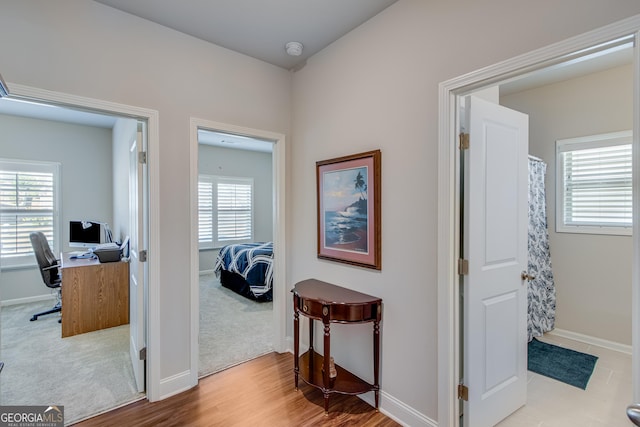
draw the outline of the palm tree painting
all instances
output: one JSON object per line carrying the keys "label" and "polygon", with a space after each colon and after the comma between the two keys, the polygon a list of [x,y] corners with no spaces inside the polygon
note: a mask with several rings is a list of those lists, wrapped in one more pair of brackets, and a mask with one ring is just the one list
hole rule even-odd
{"label": "palm tree painting", "polygon": [[368,174],[368,166],[328,171],[323,174],[323,188],[324,246],[333,249],[356,252],[368,253],[368,214],[367,210],[368,200],[367,190]]}

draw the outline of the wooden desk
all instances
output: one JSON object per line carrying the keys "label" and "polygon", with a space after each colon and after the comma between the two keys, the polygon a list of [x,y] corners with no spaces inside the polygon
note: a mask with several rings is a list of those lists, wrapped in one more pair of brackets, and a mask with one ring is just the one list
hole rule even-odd
{"label": "wooden desk", "polygon": [[[324,411],[328,414],[329,397],[331,393],[337,393],[355,395],[371,391],[375,393],[375,409],[378,410],[379,402],[380,323],[382,299],[314,279],[309,279],[296,284],[293,290],[294,324],[294,365],[295,387],[297,391],[299,376],[308,384],[321,390],[324,396]],[[330,378],[330,326],[332,322],[351,324],[356,323],[373,322],[373,353],[374,383],[370,384],[337,365],[335,367],[337,374],[334,378]],[[299,357],[299,313],[310,319],[309,332],[309,350]],[[324,355],[314,352],[314,320],[321,320],[324,326]]]}
{"label": "wooden desk", "polygon": [[101,263],[96,259],[71,259],[69,253],[62,253],[61,258],[62,284],[62,338],[88,332],[113,327],[129,323],[129,264],[125,262],[117,262]]}

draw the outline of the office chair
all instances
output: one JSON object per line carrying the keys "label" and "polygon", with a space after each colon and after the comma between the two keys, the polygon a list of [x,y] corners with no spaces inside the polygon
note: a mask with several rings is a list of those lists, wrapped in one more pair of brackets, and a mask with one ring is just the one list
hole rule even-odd
{"label": "office chair", "polygon": [[45,235],[41,232],[33,232],[29,234],[32,246],[40,271],[44,284],[48,287],[57,290],[57,303],[53,308],[33,315],[29,321],[36,321],[39,316],[47,315],[52,313],[61,312],[61,279],[59,271],[59,260],[53,255]]}

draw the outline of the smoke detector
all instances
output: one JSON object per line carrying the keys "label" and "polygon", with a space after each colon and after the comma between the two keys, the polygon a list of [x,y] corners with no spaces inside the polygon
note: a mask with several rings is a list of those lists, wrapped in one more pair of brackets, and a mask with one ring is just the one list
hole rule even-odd
{"label": "smoke detector", "polygon": [[287,54],[291,56],[299,56],[301,55],[303,50],[303,44],[299,42],[294,41],[286,43],[285,48]]}

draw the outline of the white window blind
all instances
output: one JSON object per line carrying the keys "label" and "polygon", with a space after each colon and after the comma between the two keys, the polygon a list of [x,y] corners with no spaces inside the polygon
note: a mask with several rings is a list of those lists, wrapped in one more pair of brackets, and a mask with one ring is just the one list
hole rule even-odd
{"label": "white window blind", "polygon": [[202,176],[198,183],[198,238],[200,243],[211,243],[214,241],[213,226],[214,208],[213,201],[213,182],[206,180],[202,180]]}
{"label": "white window blind", "polygon": [[0,254],[2,267],[6,267],[33,264],[32,249],[29,234],[34,231],[40,231],[44,233],[53,251],[57,251],[57,196],[59,165],[54,163],[39,163],[4,160],[0,159]]}
{"label": "white window blind", "polygon": [[249,240],[252,236],[252,183],[235,180],[220,180],[217,184],[217,229],[218,241],[223,242],[242,240]]}
{"label": "white window blind", "polygon": [[559,173],[558,180],[561,185],[558,192],[557,208],[559,208],[557,219],[557,231],[608,234],[630,234],[632,225],[632,161],[631,132],[618,132],[616,133],[557,141],[557,145]]}
{"label": "white window blind", "polygon": [[200,175],[198,183],[198,209],[199,215],[198,222],[199,226],[198,235],[200,247],[218,247],[237,242],[253,240],[253,178],[241,178]]}

